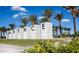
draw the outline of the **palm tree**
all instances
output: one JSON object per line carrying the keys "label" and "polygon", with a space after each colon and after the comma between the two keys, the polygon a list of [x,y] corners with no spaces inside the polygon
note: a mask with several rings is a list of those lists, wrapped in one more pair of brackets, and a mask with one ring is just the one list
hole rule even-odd
{"label": "palm tree", "polygon": [[40,21],[40,23],[47,22],[49,20],[46,18],[42,18]]}
{"label": "palm tree", "polygon": [[43,11],[44,18],[45,16],[48,20],[46,21],[50,21],[50,19],[52,15],[52,10],[51,9],[47,9]]}
{"label": "palm tree", "polygon": [[29,16],[29,19],[32,23],[32,25],[37,24],[37,16],[36,15],[33,15]]}
{"label": "palm tree", "polygon": [[53,25],[53,36],[57,37],[58,35],[58,26]]}
{"label": "palm tree", "polygon": [[55,37],[59,36],[58,35],[58,26],[53,25],[53,36],[55,32]]}
{"label": "palm tree", "polygon": [[79,11],[76,6],[66,6],[64,7],[66,10],[70,10],[73,17],[74,29],[74,34],[76,31],[76,19],[79,15]]}
{"label": "palm tree", "polygon": [[6,29],[6,33],[7,37],[6,38],[10,36],[8,34],[11,32],[7,32],[11,30],[9,27],[7,28]]}
{"label": "palm tree", "polygon": [[67,32],[67,29],[69,28],[64,27],[65,32]]}
{"label": "palm tree", "polygon": [[6,29],[5,27],[0,27],[1,37],[2,39],[5,35]]}
{"label": "palm tree", "polygon": [[14,29],[16,25],[13,23],[11,24],[9,24],[10,30]]}
{"label": "palm tree", "polygon": [[64,27],[61,27],[61,31],[63,35],[63,33]]}
{"label": "palm tree", "polygon": [[69,37],[70,34],[70,30],[72,29],[64,27],[63,26],[63,31],[64,29],[66,34],[66,31]]}
{"label": "palm tree", "polygon": [[70,33],[71,28],[67,28],[68,34],[69,37]]}
{"label": "palm tree", "polygon": [[56,37],[58,37],[58,26],[54,27],[56,28]]}
{"label": "palm tree", "polygon": [[25,18],[21,18],[20,21],[22,23],[21,27],[25,27],[29,21],[29,18],[23,17]]}
{"label": "palm tree", "polygon": [[6,31],[9,31],[10,29],[11,28],[6,28]]}
{"label": "palm tree", "polygon": [[60,36],[62,32],[61,29],[61,21],[63,17],[63,14],[56,14],[55,19],[59,21],[59,24],[60,34]]}
{"label": "palm tree", "polygon": [[53,37],[55,37],[56,29],[55,25],[53,25]]}

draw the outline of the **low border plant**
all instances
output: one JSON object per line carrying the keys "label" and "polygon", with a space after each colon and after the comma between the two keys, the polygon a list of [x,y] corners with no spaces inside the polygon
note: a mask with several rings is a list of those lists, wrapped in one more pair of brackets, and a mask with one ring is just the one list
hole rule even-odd
{"label": "low border plant", "polygon": [[68,43],[64,44],[64,42],[60,42],[56,45],[59,45],[57,46],[54,44],[57,43],[52,40],[49,40],[41,41],[34,45],[30,48],[25,50],[25,52],[28,51],[26,52],[33,53],[79,53],[79,40],[78,39],[74,39]]}

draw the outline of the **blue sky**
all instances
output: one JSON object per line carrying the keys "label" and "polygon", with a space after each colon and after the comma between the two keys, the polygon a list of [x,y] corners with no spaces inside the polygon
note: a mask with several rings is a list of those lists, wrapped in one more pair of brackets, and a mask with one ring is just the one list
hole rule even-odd
{"label": "blue sky", "polygon": [[[71,32],[73,32],[73,20],[72,16],[69,11],[66,10],[58,6],[0,6],[0,26],[4,26],[8,27],[8,24],[13,23],[15,23],[17,27],[18,26],[22,24],[19,22],[20,17],[22,17],[27,16],[27,17],[32,14],[34,14],[38,16],[38,19],[42,18],[43,12],[43,10],[50,8],[52,11],[53,9],[53,14],[51,18],[51,23],[54,25],[58,25],[58,21],[54,19],[54,15],[59,12],[64,14],[64,16],[62,20],[62,26],[65,27],[71,28]],[[77,32],[79,29],[78,24],[79,26],[79,19],[78,21],[79,18],[77,18],[76,23],[77,21]],[[28,26],[30,26],[30,23],[28,23]]]}

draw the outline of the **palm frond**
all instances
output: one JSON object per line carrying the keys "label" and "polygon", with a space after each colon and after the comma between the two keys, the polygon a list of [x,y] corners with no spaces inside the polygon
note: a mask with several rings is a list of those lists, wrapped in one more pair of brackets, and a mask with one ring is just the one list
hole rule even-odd
{"label": "palm frond", "polygon": [[36,15],[33,15],[29,16],[29,20],[33,23],[31,24],[37,24],[37,16]]}
{"label": "palm frond", "polygon": [[47,19],[48,17],[48,22],[49,20],[49,18],[52,16],[53,12],[51,9],[45,9],[43,12],[43,17],[44,15]]}
{"label": "palm frond", "polygon": [[11,24],[9,24],[9,26],[11,30],[15,28],[16,25],[13,23]]}
{"label": "palm frond", "polygon": [[20,21],[22,24],[22,26],[26,26],[29,21],[29,19],[25,17],[23,18],[21,18]]}
{"label": "palm frond", "polygon": [[56,14],[55,17],[56,20],[61,21],[63,17],[63,14]]}

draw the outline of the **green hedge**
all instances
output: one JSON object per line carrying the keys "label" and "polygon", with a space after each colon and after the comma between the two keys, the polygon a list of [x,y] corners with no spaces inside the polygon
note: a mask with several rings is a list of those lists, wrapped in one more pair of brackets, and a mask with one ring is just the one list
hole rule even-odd
{"label": "green hedge", "polygon": [[25,50],[31,53],[49,53],[56,52],[56,50],[53,43],[54,43],[54,42],[50,40],[45,40],[47,41],[41,41],[37,44],[33,46],[27,50]]}
{"label": "green hedge", "polygon": [[57,45],[55,43],[57,43],[50,40],[44,40],[46,41],[41,41],[35,45],[34,45],[30,48],[25,50],[25,52],[28,51],[26,52],[33,53],[78,53],[79,51],[79,40],[73,40],[65,45],[64,46],[64,42],[60,42],[57,44],[59,46],[55,46]]}

